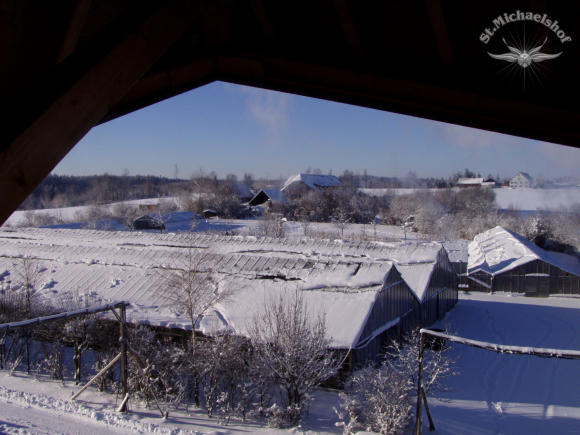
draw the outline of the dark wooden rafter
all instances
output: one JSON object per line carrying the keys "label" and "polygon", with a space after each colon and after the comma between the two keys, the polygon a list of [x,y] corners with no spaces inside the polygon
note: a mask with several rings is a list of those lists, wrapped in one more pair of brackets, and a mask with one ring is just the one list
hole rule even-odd
{"label": "dark wooden rafter", "polygon": [[90,8],[91,2],[93,0],[77,0],[75,7],[73,12],[62,44],[55,63],[58,64],[63,60],[73,53],[76,47],[85,21]]}
{"label": "dark wooden rafter", "polygon": [[[94,44],[87,44],[60,64],[52,75],[42,86],[52,86],[60,91],[49,94],[49,101],[42,101],[37,104],[31,99],[19,102],[19,108],[26,108],[29,104],[30,113],[34,114],[33,119],[26,119],[20,132],[18,123],[6,133],[7,143],[2,144],[0,155],[3,164],[0,168],[0,202],[4,205],[0,213],[0,222],[4,222],[9,216],[72,148],[119,100],[198,18],[202,11],[201,3],[184,0],[171,0],[164,2],[150,2],[151,9],[145,13],[135,14],[143,20],[132,24],[130,33],[99,34]],[[88,63],[82,54],[89,49],[92,61]],[[117,20],[127,19],[132,14],[130,10]],[[94,55],[100,48],[102,53],[96,60]],[[116,24],[115,29],[124,26],[122,22]],[[106,49],[99,46],[101,39]]]}
{"label": "dark wooden rafter", "polygon": [[217,0],[210,3],[207,7],[204,14],[203,40],[206,47],[211,48],[217,48],[226,46],[230,44],[232,40],[233,28],[233,10],[234,0]]}
{"label": "dark wooden rafter", "polygon": [[253,9],[255,15],[260,25],[260,27],[269,46],[274,47],[278,45],[278,39],[275,32],[267,13],[264,7],[262,0],[250,0],[251,5]]}
{"label": "dark wooden rafter", "polygon": [[359,60],[364,60],[364,54],[360,44],[354,24],[350,13],[348,7],[346,0],[332,0],[342,29],[352,55]]}
{"label": "dark wooden rafter", "polygon": [[431,24],[432,26],[438,53],[440,57],[443,69],[446,76],[455,76],[455,67],[453,53],[450,40],[447,29],[445,18],[441,4],[441,0],[426,0],[427,7]]}

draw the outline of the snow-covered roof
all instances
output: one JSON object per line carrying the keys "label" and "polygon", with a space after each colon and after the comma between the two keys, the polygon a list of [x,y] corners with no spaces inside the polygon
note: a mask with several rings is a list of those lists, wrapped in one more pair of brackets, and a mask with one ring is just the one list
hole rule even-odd
{"label": "snow-covered roof", "polygon": [[8,281],[16,257],[23,256],[41,258],[47,267],[42,276],[40,293],[49,298],[62,291],[78,288],[95,292],[105,301],[120,300],[131,302],[127,316],[138,322],[184,329],[192,329],[179,310],[171,305],[159,290],[163,279],[157,271],[160,266],[174,266],[176,257],[186,247],[193,246],[199,252],[210,252],[210,261],[220,277],[221,285],[231,285],[238,289],[231,301],[217,306],[195,328],[206,332],[227,329],[243,333],[247,331],[246,323],[252,311],[262,306],[264,299],[300,289],[308,306],[313,313],[322,310],[326,313],[327,324],[333,347],[347,348],[355,345],[376,298],[392,268],[396,267],[414,294],[422,301],[442,245],[434,243],[414,243],[352,242],[295,238],[283,239],[234,236],[195,235],[180,233],[152,233],[79,230],[20,229],[0,232],[0,276]]}
{"label": "snow-covered roof", "polygon": [[245,183],[233,183],[229,185],[231,188],[239,197],[244,198],[252,198],[254,195]]}
{"label": "snow-covered roof", "polygon": [[282,190],[286,189],[290,185],[295,182],[301,182],[305,184],[313,190],[318,191],[318,187],[332,187],[342,185],[338,178],[332,175],[324,175],[302,174],[298,174],[293,176],[292,176],[286,181]]}
{"label": "snow-covered roof", "polygon": [[468,263],[468,251],[469,241],[457,240],[459,241],[446,241],[441,243],[447,252],[450,262],[455,263]]}
{"label": "snow-covered roof", "polygon": [[562,261],[556,256],[535,245],[522,236],[500,226],[498,226],[476,236],[470,244],[468,249],[469,253],[468,274],[482,271],[492,275],[497,275],[516,268],[531,261],[541,260],[574,274],[580,276],[580,262],[576,267],[566,262]]}

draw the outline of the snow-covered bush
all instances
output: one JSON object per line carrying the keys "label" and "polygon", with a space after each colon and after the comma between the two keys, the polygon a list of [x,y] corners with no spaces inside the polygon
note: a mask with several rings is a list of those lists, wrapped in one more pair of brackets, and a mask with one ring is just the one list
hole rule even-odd
{"label": "snow-covered bush", "polygon": [[338,395],[341,399],[340,410],[335,410],[343,422],[344,434],[350,435],[359,429],[390,435],[400,434],[411,420],[413,407],[412,392],[413,385],[403,373],[390,363],[387,362],[378,367],[371,364],[360,370],[354,371],[346,381],[344,391]]}
{"label": "snow-covered bush", "polygon": [[[339,410],[335,410],[341,419],[345,434],[353,434],[355,430],[360,429],[386,434],[401,434],[410,421],[413,407],[417,400],[418,367],[420,344],[420,335],[417,328],[405,337],[402,343],[394,342],[386,352],[387,360],[379,367],[369,365],[352,373],[345,383],[344,391],[340,395],[342,402]],[[454,366],[456,359],[449,356],[449,348],[444,347],[437,350],[424,346],[422,386],[426,395],[449,390],[446,380],[457,374]]]}
{"label": "snow-covered bush", "polygon": [[289,419],[287,425],[295,425],[306,408],[310,394],[318,385],[337,373],[342,361],[329,349],[330,340],[327,335],[325,317],[324,313],[310,313],[299,290],[294,290],[273,300],[266,301],[262,310],[254,315],[248,328],[253,347],[264,368],[275,378],[283,409],[294,408],[298,409],[289,413],[277,414],[276,418],[286,415]]}

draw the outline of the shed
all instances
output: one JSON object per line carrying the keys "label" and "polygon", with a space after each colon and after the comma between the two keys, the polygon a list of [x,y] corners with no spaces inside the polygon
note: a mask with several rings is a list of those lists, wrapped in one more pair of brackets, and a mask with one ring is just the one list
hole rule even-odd
{"label": "shed", "polygon": [[202,214],[203,218],[207,219],[215,217],[218,217],[218,212],[214,210],[210,209],[205,209],[207,210],[203,210]]}
{"label": "shed", "polygon": [[386,344],[417,326],[429,326],[441,319],[457,303],[457,279],[442,244],[432,243],[351,242],[294,238],[283,239],[165,233],[106,232],[73,230],[21,229],[8,233],[0,232],[0,239],[5,257],[0,257],[0,274],[12,267],[12,256],[34,254],[51,263],[46,276],[49,286],[42,286],[41,293],[49,299],[62,289],[74,288],[77,282],[90,282],[91,290],[106,300],[122,299],[132,303],[127,315],[137,323],[186,330],[193,329],[187,318],[159,292],[161,276],[153,271],[162,265],[172,265],[187,246],[195,246],[195,255],[208,255],[208,264],[218,275],[220,285],[231,285],[238,289],[229,302],[215,306],[194,328],[203,333],[214,333],[223,330],[246,334],[248,321],[266,299],[301,290],[312,316],[325,311],[331,347],[349,354],[350,367],[381,358]]}
{"label": "shed", "polygon": [[476,236],[469,246],[468,274],[470,281],[470,288],[477,291],[520,293],[530,296],[547,297],[554,294],[565,295],[580,295],[580,263],[577,258],[544,250],[530,242],[522,236],[499,226]]}

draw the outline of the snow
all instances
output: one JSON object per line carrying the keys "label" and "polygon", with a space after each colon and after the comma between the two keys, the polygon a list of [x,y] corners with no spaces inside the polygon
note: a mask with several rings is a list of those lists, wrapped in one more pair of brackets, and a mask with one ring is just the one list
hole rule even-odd
{"label": "snow", "polygon": [[[576,390],[580,380],[579,362],[574,360],[540,358],[535,356],[502,354],[457,344],[450,344],[453,356],[459,356],[458,366],[461,375],[451,379],[452,392],[437,394],[442,399],[448,399],[452,402],[428,399],[438,433],[444,435],[467,434],[493,434],[514,435],[518,434],[575,433],[580,422],[580,398]],[[452,333],[474,340],[509,346],[571,350],[576,352],[580,351],[580,337],[577,326],[577,320],[580,313],[580,299],[556,298],[540,299],[498,294],[493,295],[477,293],[469,295],[460,295],[458,306],[443,320]],[[428,434],[428,422],[424,422],[423,432]]]}
{"label": "snow", "polygon": [[477,235],[469,245],[469,257],[468,266],[469,274],[482,271],[494,276],[516,268],[531,261],[542,260],[575,275],[580,275],[580,262],[556,255],[551,252],[547,252],[530,242],[522,236],[499,226]]}
{"label": "snow", "polygon": [[71,381],[64,386],[48,380],[36,380],[24,374],[8,376],[6,372],[0,371],[0,433],[13,435],[103,435],[107,434],[134,435],[147,433],[161,435],[232,435],[240,433],[252,433],[258,435],[279,435],[291,433],[304,435],[331,434],[340,435],[341,431],[334,426],[338,419],[332,410],[332,406],[338,406],[338,396],[336,392],[320,390],[314,393],[316,399],[310,409],[309,415],[301,427],[290,430],[271,429],[266,427],[265,421],[250,420],[245,423],[234,419],[226,426],[219,424],[216,418],[208,419],[203,409],[191,409],[187,412],[169,407],[169,419],[161,419],[156,409],[147,409],[130,400],[129,405],[130,412],[122,414],[114,411],[119,402],[114,394],[99,392],[91,386],[76,402],[71,400],[72,395],[80,390],[81,386],[74,386]]}
{"label": "snow", "polygon": [[447,252],[448,256],[450,262],[455,263],[468,263],[468,249],[469,241],[457,240],[459,241],[447,241],[441,242]]}

